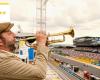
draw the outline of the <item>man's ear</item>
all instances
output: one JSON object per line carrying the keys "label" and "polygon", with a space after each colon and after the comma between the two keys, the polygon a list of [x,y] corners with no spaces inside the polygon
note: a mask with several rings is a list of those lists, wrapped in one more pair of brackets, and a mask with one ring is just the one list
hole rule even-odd
{"label": "man's ear", "polygon": [[2,39],[0,39],[0,46],[3,45]]}

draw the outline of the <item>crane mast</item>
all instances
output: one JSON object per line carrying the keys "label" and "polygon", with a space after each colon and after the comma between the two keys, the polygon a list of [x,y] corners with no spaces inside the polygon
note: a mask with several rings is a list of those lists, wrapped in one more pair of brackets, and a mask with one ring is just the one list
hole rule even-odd
{"label": "crane mast", "polygon": [[36,31],[41,31],[41,30],[46,32],[46,4],[48,0],[36,0]]}

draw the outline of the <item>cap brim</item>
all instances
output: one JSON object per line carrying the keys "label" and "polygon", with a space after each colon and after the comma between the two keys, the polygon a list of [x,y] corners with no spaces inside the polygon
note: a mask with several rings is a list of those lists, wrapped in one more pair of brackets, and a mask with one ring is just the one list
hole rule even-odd
{"label": "cap brim", "polygon": [[11,23],[9,25],[5,30],[5,31],[9,31],[14,25],[15,24]]}

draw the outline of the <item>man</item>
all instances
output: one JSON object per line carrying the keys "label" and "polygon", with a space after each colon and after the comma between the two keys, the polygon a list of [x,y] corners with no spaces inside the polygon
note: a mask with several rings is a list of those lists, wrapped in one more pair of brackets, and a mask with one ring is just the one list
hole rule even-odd
{"label": "man", "polygon": [[[47,61],[48,56],[47,52],[48,54],[48,49],[45,45],[46,41],[46,34],[42,33],[44,32],[39,32],[36,34],[37,46],[37,51],[35,59],[35,64],[27,64],[23,62],[12,53],[11,53],[15,48],[14,46],[15,42],[15,37],[16,37],[14,33],[10,31],[10,30],[13,25],[12,23],[7,22],[5,23],[0,23],[0,80],[42,80],[44,79],[46,75],[46,71]],[[42,37],[42,41],[41,39]]]}

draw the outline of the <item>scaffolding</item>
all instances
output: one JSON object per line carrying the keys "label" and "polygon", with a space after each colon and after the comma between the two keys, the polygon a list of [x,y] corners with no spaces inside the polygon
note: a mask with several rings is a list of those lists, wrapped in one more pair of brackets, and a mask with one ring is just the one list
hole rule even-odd
{"label": "scaffolding", "polygon": [[42,31],[40,30],[45,31],[46,31],[46,4],[48,0],[36,0],[36,23],[37,31]]}

